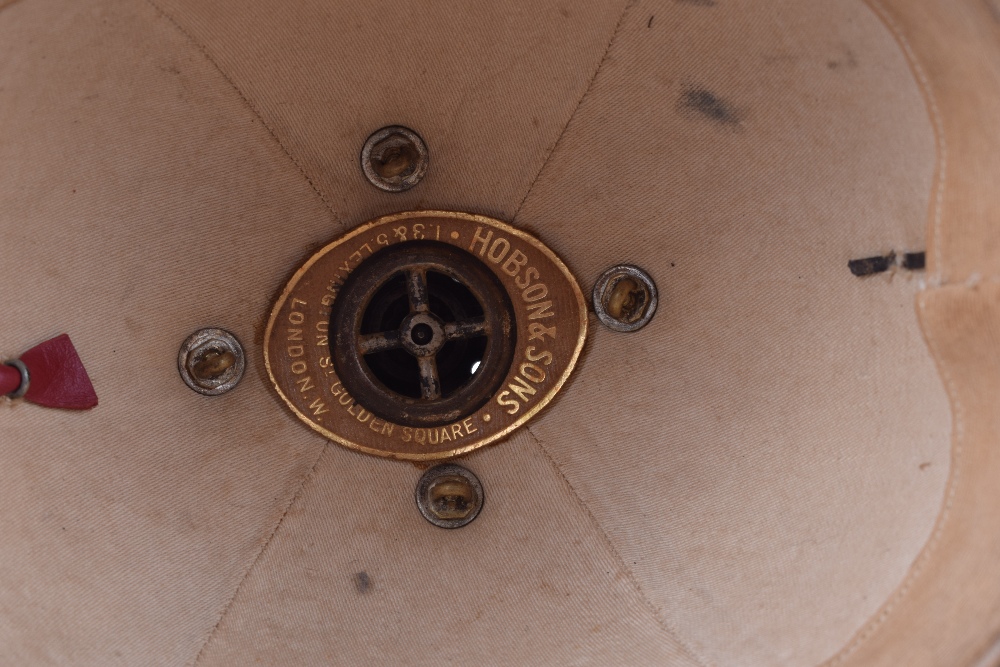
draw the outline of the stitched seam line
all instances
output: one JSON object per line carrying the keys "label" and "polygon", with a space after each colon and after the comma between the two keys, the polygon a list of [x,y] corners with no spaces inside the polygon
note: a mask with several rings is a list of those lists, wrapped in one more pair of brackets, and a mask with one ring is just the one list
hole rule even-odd
{"label": "stitched seam line", "polygon": [[677,630],[662,618],[659,610],[648,597],[635,575],[587,504],[582,499],[568,478],[530,427],[523,428],[529,435],[569,490],[576,503],[585,513],[598,532],[603,542],[626,573],[628,580],[661,629],[673,639],[677,644],[694,662],[703,667],[709,667],[709,663],[698,654],[686,643],[680,639]]}
{"label": "stitched seam line", "polygon": [[264,118],[254,104],[243,92],[212,56],[205,45],[196,40],[174,17],[169,14],[153,0],[145,0],[159,14],[167,20],[194,46],[198,49],[239,96],[249,111],[255,116],[294,165],[328,210],[335,221],[346,231],[346,225],[340,218],[331,203],[306,171],[302,165],[285,145],[272,127]]}
{"label": "stitched seam line", "polygon": [[[943,380],[952,404],[954,418],[951,468],[943,505],[930,537],[900,586],[871,622],[843,649],[826,664],[831,665],[841,664],[865,642],[871,638],[908,593],[934,554],[949,519],[960,478],[960,466],[965,435],[965,411],[948,366],[942,360],[939,344],[929,328],[922,327],[927,342]],[[918,297],[918,309],[923,313],[926,308],[926,292]]]}
{"label": "stitched seam line", "polygon": [[254,568],[269,546],[288,513],[303,492],[306,482],[312,475],[322,456],[326,451],[327,443],[324,443],[309,469],[301,478],[297,488],[291,499],[285,507],[281,515],[259,550],[243,573],[232,595],[224,606],[217,621],[209,632],[191,665],[197,665],[205,651],[233,604],[240,590]]}
{"label": "stitched seam line", "polygon": [[870,8],[886,26],[900,45],[923,94],[933,125],[938,161],[935,175],[933,220],[932,225],[933,250],[932,257],[934,272],[929,278],[930,285],[939,286],[943,281],[944,271],[942,251],[942,223],[943,197],[948,155],[943,122],[933,89],[914,51],[902,30],[879,0],[866,0]]}
{"label": "stitched seam line", "polygon": [[[935,552],[950,516],[959,480],[964,437],[964,409],[949,369],[942,359],[939,347],[933,333],[922,323],[921,328],[951,401],[954,421],[952,439],[951,467],[942,506],[930,536],[899,586],[873,619],[852,639],[850,643],[824,664],[832,666],[841,664],[871,638],[906,596]],[[867,0],[870,8],[896,38],[923,93],[933,124],[938,158],[932,220],[934,274],[928,278],[931,287],[940,287],[944,282],[941,244],[943,199],[947,158],[947,151],[943,123],[932,87],[905,35],[879,0]],[[926,292],[917,296],[917,308],[922,314],[926,307]]]}
{"label": "stitched seam line", "polygon": [[592,88],[600,72],[609,56],[611,48],[630,8],[634,6],[637,0],[629,0],[624,8],[617,22],[603,54],[582,96],[573,110],[545,158],[543,163],[511,218],[512,223],[515,219],[540,178],[564,135]]}

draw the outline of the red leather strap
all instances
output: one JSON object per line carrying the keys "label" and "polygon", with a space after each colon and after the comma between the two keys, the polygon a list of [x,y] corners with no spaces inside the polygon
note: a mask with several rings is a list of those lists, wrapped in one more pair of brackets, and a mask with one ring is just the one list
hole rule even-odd
{"label": "red leather strap", "polygon": [[[98,399],[88,375],[68,335],[64,334],[38,345],[20,356],[20,361],[27,367],[30,380],[25,400],[47,407],[80,410],[89,409],[98,405]],[[20,387],[20,372],[15,368],[0,365],[0,394],[10,393]],[[16,377],[16,383],[9,379],[11,370]],[[10,390],[4,391],[8,383],[14,384]]]}
{"label": "red leather strap", "polygon": [[13,392],[19,388],[21,381],[20,371],[17,369],[8,365],[0,364],[0,396],[4,396]]}

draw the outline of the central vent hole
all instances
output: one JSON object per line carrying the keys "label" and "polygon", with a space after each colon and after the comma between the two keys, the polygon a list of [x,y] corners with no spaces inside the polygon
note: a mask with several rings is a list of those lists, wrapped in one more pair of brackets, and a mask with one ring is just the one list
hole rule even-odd
{"label": "central vent hole", "polygon": [[[448,341],[436,356],[442,398],[447,398],[467,384],[484,358],[488,339],[484,336]],[[445,324],[484,316],[483,307],[468,288],[460,282],[443,273],[427,271],[427,283],[430,311]],[[398,330],[409,312],[405,275],[401,273],[392,277],[374,294],[362,318],[361,334],[366,334]],[[402,348],[367,354],[364,359],[370,370],[385,387],[403,396],[420,399],[421,395],[418,361]],[[429,325],[420,322],[410,330],[410,338],[418,345],[426,345],[433,337],[433,331]]]}
{"label": "central vent hole", "polygon": [[433,329],[427,324],[423,323],[419,323],[412,328],[411,333],[411,338],[414,343],[418,345],[426,345],[431,342],[433,335]]}

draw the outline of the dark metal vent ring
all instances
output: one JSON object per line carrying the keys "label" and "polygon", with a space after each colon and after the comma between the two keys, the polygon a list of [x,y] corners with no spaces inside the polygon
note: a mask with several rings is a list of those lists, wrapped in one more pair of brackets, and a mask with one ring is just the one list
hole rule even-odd
{"label": "dark metal vent ring", "polygon": [[331,315],[331,350],[338,379],[361,406],[383,419],[410,426],[435,426],[457,421],[481,408],[497,390],[510,368],[516,343],[513,308],[510,298],[497,277],[474,255],[448,244],[428,240],[397,244],[374,254],[352,272],[338,293]]}

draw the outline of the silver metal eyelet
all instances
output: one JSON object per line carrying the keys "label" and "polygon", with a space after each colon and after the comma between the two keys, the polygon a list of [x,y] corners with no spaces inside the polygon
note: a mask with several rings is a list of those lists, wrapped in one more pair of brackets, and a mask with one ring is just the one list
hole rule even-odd
{"label": "silver metal eyelet", "polygon": [[220,395],[233,389],[240,381],[244,373],[246,363],[243,347],[234,335],[222,329],[214,328],[206,328],[195,332],[184,341],[178,353],[178,370],[185,384],[193,390],[204,395]]}
{"label": "silver metal eyelet", "polygon": [[619,332],[634,332],[644,327],[652,318],[657,308],[658,298],[656,285],[648,274],[638,267],[631,265],[617,265],[606,270],[597,280],[592,293],[592,300],[595,313],[600,321],[610,329]]}
{"label": "silver metal eyelet", "polygon": [[25,364],[19,359],[13,359],[3,362],[4,364],[15,368],[19,371],[21,378],[21,382],[17,389],[7,395],[8,398],[17,399],[26,395],[30,385],[30,374]]}
{"label": "silver metal eyelet", "polygon": [[401,192],[414,187],[425,175],[429,161],[428,149],[422,138],[414,131],[402,126],[389,126],[374,132],[366,141],[362,149],[360,160],[362,169],[369,182],[378,188],[390,192]]}
{"label": "silver metal eyelet", "polygon": [[429,469],[421,477],[416,488],[416,500],[419,510],[425,519],[436,526],[450,529],[462,527],[472,522],[481,511],[484,500],[483,490],[479,480],[469,469],[453,464],[442,464]]}

